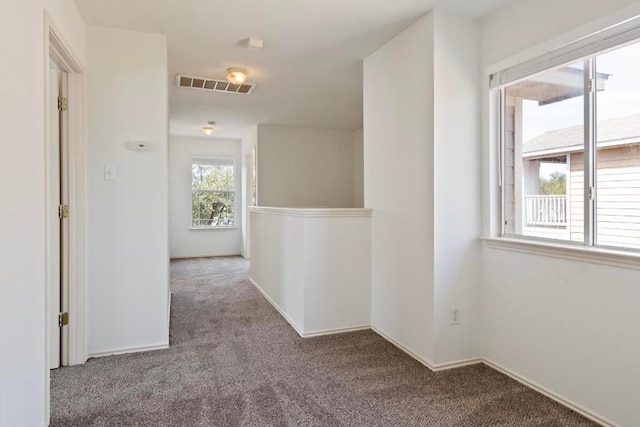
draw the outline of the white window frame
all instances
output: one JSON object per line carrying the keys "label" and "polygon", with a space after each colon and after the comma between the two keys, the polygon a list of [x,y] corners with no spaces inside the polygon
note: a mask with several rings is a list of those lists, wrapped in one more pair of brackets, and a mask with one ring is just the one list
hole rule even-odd
{"label": "white window frame", "polygon": [[[190,218],[189,229],[197,231],[218,230],[233,230],[238,228],[238,173],[236,163],[236,159],[231,157],[217,156],[193,156],[191,159],[189,171],[190,201],[189,211],[191,212],[189,216]],[[218,165],[230,165],[233,167],[234,187],[233,191],[225,191],[228,193],[233,193],[234,197],[234,224],[230,226],[199,226],[193,225],[193,172],[193,164]],[[214,192],[226,192],[224,191],[211,191]]]}
{"label": "white window frame", "polygon": [[596,197],[592,197],[595,185],[595,107],[596,90],[585,91],[584,123],[585,133],[585,188],[584,192],[585,232],[584,242],[565,241],[520,235],[506,235],[504,221],[505,186],[503,184],[505,165],[504,142],[504,88],[508,85],[536,74],[564,65],[583,60],[589,61],[585,69],[585,87],[588,87],[588,81],[595,78],[595,57],[609,50],[622,47],[633,42],[640,42],[640,17],[636,17],[560,47],[545,54],[504,69],[490,75],[490,99],[494,100],[492,108],[497,115],[497,130],[494,134],[497,147],[497,185],[499,204],[497,212],[498,222],[497,237],[489,237],[483,238],[490,247],[512,251],[635,269],[640,269],[640,251],[632,248],[610,247],[595,244],[594,239],[595,223],[594,216]]}

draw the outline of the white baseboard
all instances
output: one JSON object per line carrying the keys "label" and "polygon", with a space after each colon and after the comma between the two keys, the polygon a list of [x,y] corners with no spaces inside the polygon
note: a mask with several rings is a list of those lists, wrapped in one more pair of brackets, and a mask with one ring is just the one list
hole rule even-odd
{"label": "white baseboard", "polygon": [[476,358],[471,358],[463,359],[455,361],[442,363],[433,365],[433,371],[436,372],[468,366],[474,365],[482,363],[482,358],[478,357],[474,357]]}
{"label": "white baseboard", "polygon": [[535,382],[489,359],[483,357],[482,363],[506,375],[532,389],[546,396],[568,408],[597,423],[606,427],[619,427],[619,425],[583,407]]}
{"label": "white baseboard", "polygon": [[263,296],[279,313],[293,328],[301,338],[309,338],[343,333],[352,332],[370,329],[370,325],[360,325],[356,326],[313,331],[305,333],[274,301],[251,277],[249,280],[253,285]]}
{"label": "white baseboard", "polygon": [[486,358],[481,357],[439,364],[436,364],[420,356],[415,352],[391,338],[385,333],[376,328],[372,327],[371,329],[395,346],[431,370],[436,372],[475,364],[482,363],[497,371],[506,375],[532,389],[546,396],[568,408],[601,425],[607,427],[619,427],[619,425],[593,412],[582,406],[577,404],[566,398],[525,377]]}
{"label": "white baseboard", "polygon": [[414,351],[410,349],[406,346],[391,338],[389,335],[377,328],[371,327],[373,331],[410,356],[425,366],[432,371],[436,372],[478,364],[482,362],[482,358],[479,357],[475,358],[471,358],[455,361],[436,364],[429,360],[419,355]]}
{"label": "white baseboard", "polygon": [[125,354],[132,353],[152,351],[156,350],[160,350],[169,348],[169,344],[167,342],[166,344],[152,345],[148,346],[124,348],[102,351],[88,354],[90,358],[104,357],[108,356]]}
{"label": "white baseboard", "polygon": [[304,338],[304,334],[299,326],[280,308],[262,288],[251,278],[248,279],[253,285],[263,296],[279,313],[293,328],[300,337]]}
{"label": "white baseboard", "polygon": [[192,255],[186,255],[170,256],[170,260],[191,259],[204,258],[225,257],[239,256],[239,257],[243,256],[239,253],[230,253],[228,254],[214,254]]}
{"label": "white baseboard", "polygon": [[171,328],[170,321],[171,317],[172,297],[172,293],[170,290],[169,295],[168,303],[167,322],[167,342],[171,341],[170,340],[170,326]]}
{"label": "white baseboard", "polygon": [[372,326],[368,325],[360,325],[362,326],[357,326],[331,329],[314,331],[305,333],[303,335],[304,338],[319,337],[319,336],[332,335],[351,332],[355,332],[365,330],[370,330]]}
{"label": "white baseboard", "polygon": [[401,344],[397,341],[391,338],[389,335],[377,328],[372,326],[371,329],[377,334],[416,360],[425,366],[429,369],[433,371],[434,369],[432,362],[418,355],[418,354],[407,347]]}

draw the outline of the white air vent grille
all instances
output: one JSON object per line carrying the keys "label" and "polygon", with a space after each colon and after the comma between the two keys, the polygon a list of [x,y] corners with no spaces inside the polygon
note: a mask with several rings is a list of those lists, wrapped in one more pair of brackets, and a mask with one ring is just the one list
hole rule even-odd
{"label": "white air vent grille", "polygon": [[185,88],[192,88],[206,90],[210,90],[218,92],[231,93],[246,95],[250,95],[257,84],[252,83],[244,83],[240,85],[235,85],[230,83],[225,80],[221,80],[208,78],[182,75],[176,75],[176,85]]}

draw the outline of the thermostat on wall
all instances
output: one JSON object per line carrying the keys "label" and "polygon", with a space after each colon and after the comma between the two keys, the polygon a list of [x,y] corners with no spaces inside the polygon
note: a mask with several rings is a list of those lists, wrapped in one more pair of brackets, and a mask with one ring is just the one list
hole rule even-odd
{"label": "thermostat on wall", "polygon": [[149,150],[150,146],[151,145],[147,142],[143,141],[128,141],[126,144],[127,148],[134,151],[145,151]]}

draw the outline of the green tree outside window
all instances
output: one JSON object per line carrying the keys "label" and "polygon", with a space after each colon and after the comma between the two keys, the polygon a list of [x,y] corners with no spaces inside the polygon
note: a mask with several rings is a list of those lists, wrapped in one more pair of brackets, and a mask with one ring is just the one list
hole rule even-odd
{"label": "green tree outside window", "polygon": [[192,164],[192,227],[230,227],[235,226],[235,181],[234,166],[230,161],[222,160],[195,160]]}

